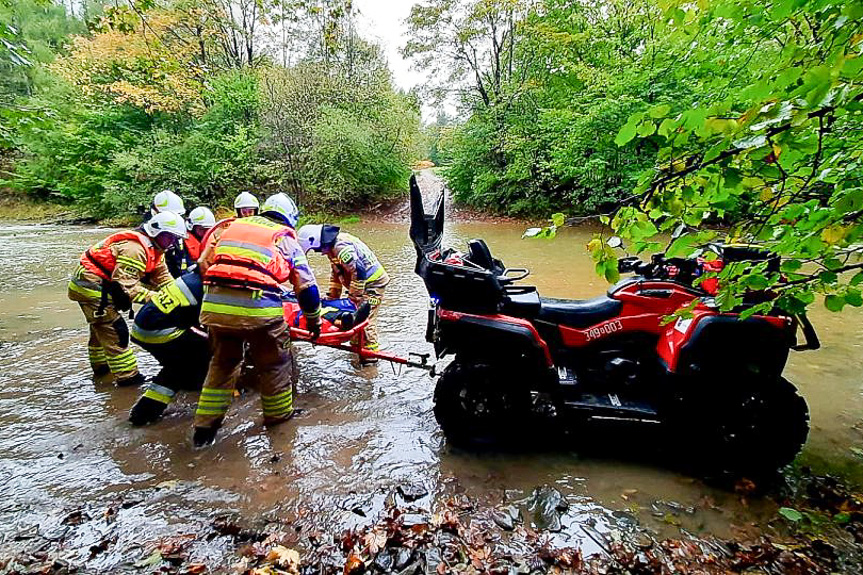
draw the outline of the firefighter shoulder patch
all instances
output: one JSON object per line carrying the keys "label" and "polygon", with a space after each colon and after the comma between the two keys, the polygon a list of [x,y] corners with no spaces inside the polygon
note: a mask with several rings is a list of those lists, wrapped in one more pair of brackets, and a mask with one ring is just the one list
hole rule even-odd
{"label": "firefighter shoulder patch", "polygon": [[352,262],[354,258],[354,250],[351,248],[344,248],[339,252],[338,257],[341,262],[345,264],[348,264]]}

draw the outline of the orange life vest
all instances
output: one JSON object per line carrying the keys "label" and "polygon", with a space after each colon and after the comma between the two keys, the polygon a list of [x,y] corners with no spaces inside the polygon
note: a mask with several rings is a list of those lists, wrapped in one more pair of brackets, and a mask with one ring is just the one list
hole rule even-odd
{"label": "orange life vest", "polygon": [[160,261],[161,255],[157,250],[150,238],[138,231],[130,230],[113,234],[85,251],[80,260],[80,264],[89,271],[106,280],[110,280],[117,263],[110,246],[121,241],[136,241],[145,248],[147,259],[143,273],[148,274],[153,272]]}
{"label": "orange life vest", "polygon": [[193,261],[197,261],[202,251],[203,244],[193,234],[189,233],[186,239],[184,239],[184,243],[189,254],[189,255]]}
{"label": "orange life vest", "polygon": [[287,227],[273,222],[261,216],[254,216],[234,220],[221,235],[215,248],[214,264],[208,268],[205,275],[205,283],[255,289],[264,289],[278,292],[282,290],[280,284],[286,281],[291,271],[291,265],[278,248],[277,243],[286,236],[296,238],[294,231]]}

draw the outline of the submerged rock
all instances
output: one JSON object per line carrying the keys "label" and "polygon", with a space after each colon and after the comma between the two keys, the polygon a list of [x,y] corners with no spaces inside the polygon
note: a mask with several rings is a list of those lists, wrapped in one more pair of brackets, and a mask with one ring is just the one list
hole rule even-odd
{"label": "submerged rock", "polygon": [[377,554],[373,562],[373,567],[378,570],[382,572],[386,572],[390,571],[393,567],[395,563],[394,558],[390,551],[385,550]]}
{"label": "submerged rock", "polygon": [[411,560],[413,556],[413,551],[404,547],[400,547],[395,550],[395,560],[394,567],[397,569],[403,569],[407,567]]}
{"label": "submerged rock", "polygon": [[503,509],[497,508],[492,510],[491,517],[495,524],[502,529],[509,531],[513,530],[515,526],[513,516],[507,511]]}
{"label": "submerged rock", "polygon": [[429,493],[427,489],[421,484],[404,484],[398,486],[397,491],[405,501],[410,503],[428,495]]}
{"label": "submerged rock", "polygon": [[554,532],[559,532],[562,528],[560,520],[560,513],[567,510],[569,506],[562,494],[554,488],[546,485],[534,490],[530,499],[529,509],[533,514],[533,521],[535,526],[539,529],[544,529]]}

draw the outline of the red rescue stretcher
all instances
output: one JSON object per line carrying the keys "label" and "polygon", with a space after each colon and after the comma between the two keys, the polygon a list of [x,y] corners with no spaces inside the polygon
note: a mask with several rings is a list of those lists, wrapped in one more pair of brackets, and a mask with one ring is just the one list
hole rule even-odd
{"label": "red rescue stretcher", "polygon": [[365,329],[369,323],[368,318],[347,330],[343,330],[325,317],[321,321],[321,334],[316,338],[312,340],[312,334],[305,329],[306,323],[299,305],[294,301],[285,301],[284,306],[285,319],[289,327],[291,339],[295,341],[304,341],[314,345],[328,347],[342,350],[357,354],[360,360],[381,360],[399,365],[426,370],[434,375],[435,366],[429,363],[429,354],[409,353],[407,358],[383,351],[377,350],[370,350],[365,348]]}

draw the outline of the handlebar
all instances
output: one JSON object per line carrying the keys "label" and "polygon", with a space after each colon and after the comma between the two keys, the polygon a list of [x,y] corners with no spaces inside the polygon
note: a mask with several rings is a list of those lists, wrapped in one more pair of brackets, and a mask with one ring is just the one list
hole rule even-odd
{"label": "handlebar", "polygon": [[697,262],[691,259],[679,258],[667,258],[662,254],[654,254],[648,263],[636,257],[628,257],[618,260],[618,272],[623,273],[632,273],[650,279],[674,279],[689,282],[694,281],[697,273]]}

